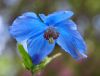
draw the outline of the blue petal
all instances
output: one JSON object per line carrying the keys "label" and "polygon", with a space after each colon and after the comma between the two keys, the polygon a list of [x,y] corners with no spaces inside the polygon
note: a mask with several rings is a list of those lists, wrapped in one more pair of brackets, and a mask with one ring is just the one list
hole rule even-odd
{"label": "blue petal", "polygon": [[86,45],[83,39],[77,30],[66,30],[62,29],[64,30],[60,30],[60,35],[58,39],[57,40],[58,46],[59,44],[62,48],[63,49],[67,52],[74,58],[78,60],[82,58],[86,58],[88,56],[85,55],[86,49]]}
{"label": "blue petal", "polygon": [[66,20],[62,21],[54,25],[54,27],[56,27],[57,29],[61,29],[68,30],[66,29],[73,30],[77,30],[77,27],[75,23],[71,20]]}
{"label": "blue petal", "polygon": [[18,17],[20,18],[27,17],[37,19],[39,19],[35,13],[31,12],[27,12],[25,13],[21,16]]}
{"label": "blue petal", "polygon": [[52,14],[48,14],[50,15],[46,16],[45,21],[46,24],[51,25],[55,25],[55,24],[60,22],[69,18],[73,15],[73,12],[69,11],[58,11],[60,12],[56,12]]}
{"label": "blue petal", "polygon": [[43,14],[39,14],[40,17],[43,22],[45,22],[46,16]]}
{"label": "blue petal", "polygon": [[43,33],[46,28],[46,25],[41,22],[38,18],[35,13],[27,12],[29,13],[25,13],[21,16],[20,16],[15,20],[10,28],[10,32],[13,37],[19,42],[23,41],[23,40],[27,39],[32,36],[39,35],[41,33]]}
{"label": "blue petal", "polygon": [[43,34],[41,35],[36,37],[32,37],[27,41],[28,45],[27,46],[29,54],[31,57],[34,64],[38,64],[42,61],[43,61],[46,56],[51,53],[54,48],[55,44],[56,43],[52,44],[48,44],[50,43],[48,41],[44,39]]}

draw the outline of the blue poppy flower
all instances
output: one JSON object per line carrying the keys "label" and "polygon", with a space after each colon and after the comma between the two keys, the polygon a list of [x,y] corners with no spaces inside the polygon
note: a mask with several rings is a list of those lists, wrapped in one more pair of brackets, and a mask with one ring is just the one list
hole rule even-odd
{"label": "blue poppy flower", "polygon": [[10,28],[10,32],[13,37],[20,43],[24,46],[25,49],[32,59],[32,60],[34,64],[39,64],[42,60],[43,62],[44,58],[48,56],[53,50],[55,46],[55,44],[57,44],[64,50],[70,54],[74,59],[79,59],[88,57],[85,55],[86,49],[86,45],[83,39],[80,34],[77,30],[77,26],[76,25],[71,19],[73,12],[69,11],[59,11],[48,15],[48,16],[43,15],[45,14],[39,14],[39,18],[34,12],[29,12],[25,13],[21,16],[20,16],[15,20]]}

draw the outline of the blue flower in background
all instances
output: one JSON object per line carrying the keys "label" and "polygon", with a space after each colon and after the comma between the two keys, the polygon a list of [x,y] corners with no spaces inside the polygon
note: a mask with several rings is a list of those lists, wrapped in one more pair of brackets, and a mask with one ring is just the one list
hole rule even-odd
{"label": "blue flower in background", "polygon": [[35,13],[31,12],[24,13],[22,16],[20,16],[15,20],[10,28],[10,32],[13,37],[20,43],[24,46],[25,49],[28,53],[32,59],[32,60],[34,64],[38,64],[42,61],[43,61],[45,57],[46,57],[52,52],[54,48],[56,43],[64,50],[70,54],[73,58],[78,60],[82,58],[86,58],[87,56],[85,55],[86,49],[86,45],[83,39],[80,34],[77,30],[77,27],[75,23],[70,19],[73,14],[73,12],[69,11],[59,11],[48,15],[48,16],[43,15],[45,14],[39,14],[39,18]]}

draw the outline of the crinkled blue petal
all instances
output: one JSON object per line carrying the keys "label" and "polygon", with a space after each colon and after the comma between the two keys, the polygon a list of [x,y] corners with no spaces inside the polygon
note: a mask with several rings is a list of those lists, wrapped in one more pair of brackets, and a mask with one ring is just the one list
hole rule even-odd
{"label": "crinkled blue petal", "polygon": [[47,16],[46,17],[44,21],[47,25],[55,25],[55,24],[60,22],[69,18],[73,15],[73,12],[69,11],[61,11],[57,12],[50,14]]}
{"label": "crinkled blue petal", "polygon": [[25,17],[37,19],[39,20],[38,16],[33,12],[28,12],[24,13],[21,17],[20,15],[19,18],[25,18]]}
{"label": "crinkled blue petal", "polygon": [[45,22],[46,16],[43,14],[39,14],[40,17],[43,22]]}
{"label": "crinkled blue petal", "polygon": [[31,37],[32,36],[36,36],[42,33],[43,33],[46,28],[46,25],[42,23],[36,15],[35,13],[29,12],[27,13],[25,13],[21,16],[20,16],[15,20],[10,28],[10,32],[13,37],[19,42],[20,42]]}
{"label": "crinkled blue petal", "polygon": [[31,37],[27,42],[27,44],[28,52],[31,57],[34,64],[38,64],[42,61],[43,61],[46,56],[47,58],[47,55],[51,53],[53,51],[55,44],[56,43],[52,44],[51,44],[46,40],[44,38],[42,33],[40,36],[35,37]]}
{"label": "crinkled blue petal", "polygon": [[59,32],[60,30],[60,35],[58,39],[57,40],[58,45],[60,45],[62,49],[63,49],[71,55],[74,59],[78,60],[84,58],[88,57],[85,55],[86,49],[86,45],[83,39],[77,30],[71,30],[65,29],[67,30],[62,29],[62,31],[60,28]]}
{"label": "crinkled blue petal", "polygon": [[56,27],[57,29],[61,29],[68,30],[66,29],[71,30],[77,30],[77,26],[73,21],[69,19],[70,20],[65,20],[58,23],[53,26]]}

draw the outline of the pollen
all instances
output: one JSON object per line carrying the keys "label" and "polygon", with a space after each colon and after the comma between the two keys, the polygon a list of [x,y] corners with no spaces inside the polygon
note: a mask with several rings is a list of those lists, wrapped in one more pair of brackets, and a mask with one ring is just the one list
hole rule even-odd
{"label": "pollen", "polygon": [[[53,40],[56,40],[59,36],[59,32],[53,27],[48,27],[46,31],[44,33],[44,37],[47,41],[48,39],[50,43],[51,42],[52,44]],[[52,40],[51,41],[51,39],[52,39]]]}

